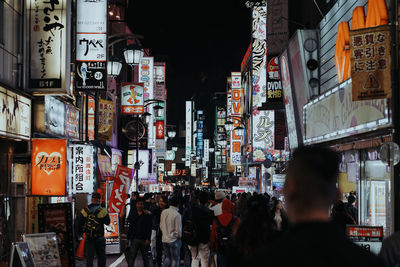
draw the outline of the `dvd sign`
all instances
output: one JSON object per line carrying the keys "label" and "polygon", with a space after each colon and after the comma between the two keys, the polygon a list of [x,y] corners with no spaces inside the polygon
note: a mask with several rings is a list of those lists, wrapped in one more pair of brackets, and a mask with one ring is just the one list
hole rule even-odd
{"label": "dvd sign", "polygon": [[280,79],[280,71],[279,66],[278,57],[274,57],[269,61],[267,69],[268,71],[267,93],[267,101],[272,102],[278,102],[282,101],[282,87]]}

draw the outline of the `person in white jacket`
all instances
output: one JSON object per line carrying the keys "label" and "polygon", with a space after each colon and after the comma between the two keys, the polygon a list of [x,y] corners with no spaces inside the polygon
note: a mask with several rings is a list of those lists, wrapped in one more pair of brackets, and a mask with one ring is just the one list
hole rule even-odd
{"label": "person in white jacket", "polygon": [[182,221],[180,213],[178,211],[178,200],[176,197],[172,197],[169,201],[169,208],[163,211],[162,210],[160,221],[160,228],[162,232],[163,254],[163,267],[180,267],[180,250],[182,243],[181,244],[182,228]]}

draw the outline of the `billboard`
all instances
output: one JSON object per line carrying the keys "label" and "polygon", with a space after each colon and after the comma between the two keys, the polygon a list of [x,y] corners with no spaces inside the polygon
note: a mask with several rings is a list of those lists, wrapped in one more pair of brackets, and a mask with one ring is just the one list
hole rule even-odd
{"label": "billboard", "polygon": [[66,139],[32,139],[32,160],[31,164],[32,172],[32,195],[66,195],[66,166],[67,162],[66,143]]}
{"label": "billboard", "polygon": [[268,78],[266,95],[267,97],[267,102],[281,102],[282,100],[282,87],[280,79],[279,59],[278,57],[274,57],[269,61],[268,66]]}
{"label": "billboard", "polygon": [[76,52],[76,64],[75,87],[79,90],[106,90],[107,88],[107,32],[107,0],[85,1],[87,0],[77,0],[77,5]]}
{"label": "billboard", "polygon": [[274,125],[275,121],[274,110],[260,110],[258,114],[253,115],[253,127],[252,131],[253,135],[252,137],[253,155],[253,161],[264,161],[268,156],[274,149]]}
{"label": "billboard", "polygon": [[70,145],[71,149],[72,159],[72,164],[69,165],[69,176],[71,180],[72,186],[72,194],[83,193],[87,193],[91,194],[93,191],[94,183],[96,175],[96,168],[95,159],[97,154],[94,146],[90,145],[81,145],[76,144],[74,145]]}
{"label": "billboard", "polygon": [[122,109],[121,114],[143,114],[144,110],[144,84],[142,83],[122,83],[121,86],[121,107]]}
{"label": "billboard", "polygon": [[39,0],[28,0],[27,4],[29,45],[27,50],[29,54],[28,57],[28,75],[27,79],[28,87],[33,93],[60,93],[65,94],[69,91],[70,71],[70,49],[68,49],[70,41],[69,25],[71,17],[66,15],[70,12],[70,2],[66,0],[53,1]]}

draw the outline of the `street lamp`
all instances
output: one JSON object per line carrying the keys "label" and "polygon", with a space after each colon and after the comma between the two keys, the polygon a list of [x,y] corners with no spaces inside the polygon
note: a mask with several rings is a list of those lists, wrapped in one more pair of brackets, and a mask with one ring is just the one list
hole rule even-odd
{"label": "street lamp", "polygon": [[144,51],[142,47],[136,44],[131,44],[133,45],[129,45],[123,52],[126,63],[131,66],[137,66],[140,62],[144,54]]}
{"label": "street lamp", "polygon": [[175,138],[176,134],[176,131],[174,130],[169,130],[167,133],[169,138],[172,138],[170,139]]}
{"label": "street lamp", "polygon": [[116,77],[119,75],[122,68],[122,63],[120,59],[114,56],[111,56],[107,63],[107,72],[108,76],[115,77]]}

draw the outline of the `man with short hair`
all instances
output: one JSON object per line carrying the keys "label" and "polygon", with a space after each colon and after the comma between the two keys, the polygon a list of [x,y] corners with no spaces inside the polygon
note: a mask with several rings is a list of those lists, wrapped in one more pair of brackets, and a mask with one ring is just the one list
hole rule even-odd
{"label": "man with short hair", "polygon": [[180,263],[180,250],[182,243],[181,244],[182,228],[182,221],[180,213],[178,211],[178,199],[176,196],[172,196],[169,201],[169,208],[162,211],[160,219],[160,228],[162,233],[163,253],[163,267],[179,267]]}
{"label": "man with short hair", "polygon": [[152,219],[151,215],[147,214],[144,209],[144,199],[139,197],[136,201],[136,209],[132,209],[130,213],[128,218],[129,226],[128,239],[131,243],[128,260],[128,267],[134,266],[137,254],[140,249],[142,255],[144,266],[147,267],[149,266],[149,262],[147,253],[150,243],[151,233]]}
{"label": "man with short hair", "polygon": [[341,193],[337,190],[338,167],[340,160],[337,154],[328,148],[320,146],[307,146],[296,149],[287,167],[286,179],[283,191],[285,199],[286,208],[289,219],[293,225],[280,239],[274,240],[265,247],[261,249],[253,259],[251,266],[329,266],[385,266],[381,259],[349,241],[330,221],[329,209]]}
{"label": "man with short hair", "polygon": [[98,261],[98,267],[106,267],[106,262],[104,228],[104,224],[110,224],[110,218],[107,209],[101,206],[101,195],[96,192],[92,194],[91,204],[86,208],[82,209],[80,213],[77,218],[76,227],[79,237],[85,232],[85,243],[86,265],[88,267],[92,267],[94,259],[95,253]]}

